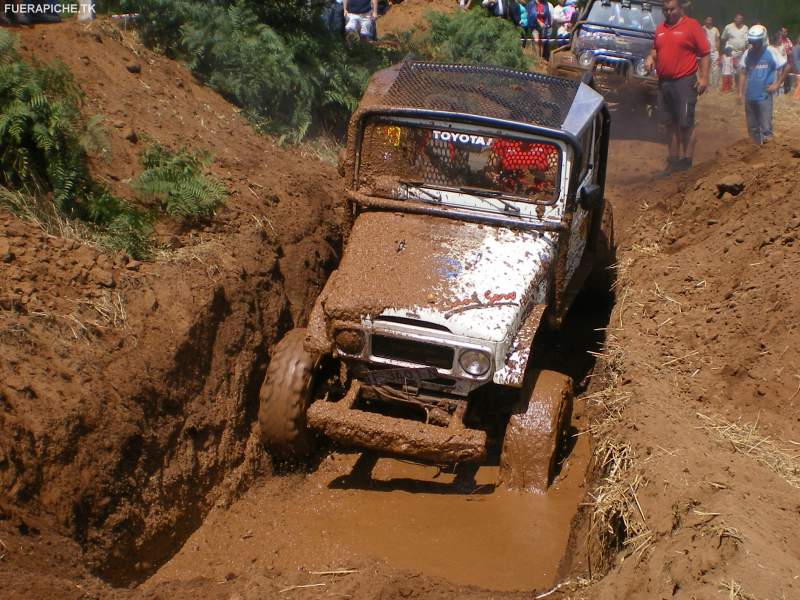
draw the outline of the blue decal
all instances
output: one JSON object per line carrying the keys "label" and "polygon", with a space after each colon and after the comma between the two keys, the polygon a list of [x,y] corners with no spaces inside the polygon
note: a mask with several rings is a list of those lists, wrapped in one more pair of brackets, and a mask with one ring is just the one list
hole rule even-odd
{"label": "blue decal", "polygon": [[451,257],[437,258],[438,264],[434,270],[436,274],[444,278],[451,279],[455,278],[462,273],[463,267],[461,263],[458,259]]}

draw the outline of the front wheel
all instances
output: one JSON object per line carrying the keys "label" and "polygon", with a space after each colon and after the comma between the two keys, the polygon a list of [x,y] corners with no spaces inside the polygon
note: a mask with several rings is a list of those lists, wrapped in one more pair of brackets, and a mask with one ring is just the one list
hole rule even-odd
{"label": "front wheel", "polygon": [[318,357],[306,351],[304,345],[307,330],[298,328],[291,331],[276,345],[260,392],[259,423],[262,442],[275,458],[287,460],[298,460],[308,457],[314,449],[314,434],[307,428],[306,413],[312,399],[317,368],[319,362]]}
{"label": "front wheel", "polygon": [[572,408],[573,387],[571,377],[549,370],[532,371],[506,428],[501,455],[500,479],[509,489],[541,493],[546,492],[554,476],[558,453],[564,434],[570,423]]}

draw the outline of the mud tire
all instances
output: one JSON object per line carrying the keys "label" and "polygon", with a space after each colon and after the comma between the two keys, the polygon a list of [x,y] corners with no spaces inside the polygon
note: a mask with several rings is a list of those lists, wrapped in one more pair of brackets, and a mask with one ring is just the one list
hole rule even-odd
{"label": "mud tire", "polygon": [[305,350],[304,343],[306,336],[306,329],[293,329],[275,347],[259,395],[260,403],[258,417],[262,442],[274,457],[283,461],[295,461],[304,459],[312,453],[314,448],[314,433],[307,428],[306,414],[313,397],[315,373],[319,361],[317,357]]}
{"label": "mud tire", "polygon": [[545,493],[553,479],[558,453],[571,418],[573,389],[571,377],[549,370],[531,371],[521,394],[521,399],[514,408],[505,432],[500,463],[500,480],[508,489],[537,493]]}
{"label": "mud tire", "polygon": [[592,248],[594,264],[585,285],[586,291],[592,296],[608,298],[612,296],[617,277],[616,268],[617,257],[614,230],[613,210],[610,201],[604,199],[600,226]]}

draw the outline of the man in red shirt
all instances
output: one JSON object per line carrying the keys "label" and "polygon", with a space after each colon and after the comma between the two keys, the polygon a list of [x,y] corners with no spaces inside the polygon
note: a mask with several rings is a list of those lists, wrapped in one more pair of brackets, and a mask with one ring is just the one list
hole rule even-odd
{"label": "man in red shirt", "polygon": [[710,67],[710,48],[707,37],[699,22],[686,16],[683,9],[685,0],[666,0],[663,5],[665,22],[657,27],[654,47],[645,64],[648,70],[655,68],[659,78],[659,87],[668,139],[669,153],[665,174],[685,170],[691,167],[696,142],[695,131],[695,109],[698,96],[707,90]]}

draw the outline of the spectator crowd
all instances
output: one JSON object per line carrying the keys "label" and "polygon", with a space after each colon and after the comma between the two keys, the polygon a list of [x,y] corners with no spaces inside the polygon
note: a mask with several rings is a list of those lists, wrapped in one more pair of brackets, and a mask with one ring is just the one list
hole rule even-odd
{"label": "spectator crowd", "polygon": [[[774,96],[792,93],[800,101],[800,38],[793,42],[787,27],[779,27],[770,37],[765,26],[758,21],[750,27],[741,12],[720,31],[710,16],[705,18],[702,25],[684,13],[688,0],[662,0],[663,21],[654,12],[657,8],[644,5],[632,8],[630,0],[604,0],[585,11],[587,0],[476,0],[457,0],[462,10],[480,9],[492,16],[508,19],[519,29],[522,48],[530,47],[546,62],[552,50],[569,44],[571,37],[582,20],[612,28],[652,32],[655,38],[654,49],[644,62],[647,71],[658,77],[661,107],[668,133],[670,150],[666,173],[681,170],[691,165],[695,142],[694,131],[694,112],[697,98],[708,89],[734,94],[744,107],[749,133],[758,144],[772,139],[772,109]],[[377,19],[389,9],[389,0],[327,0],[323,16],[323,27],[331,33],[344,35],[352,41],[375,41],[377,37]],[[7,1],[0,12],[0,25],[23,25],[60,21],[64,5],[56,0]],[[80,6],[79,19],[93,18],[93,4],[88,0],[79,0],[71,6]]]}

